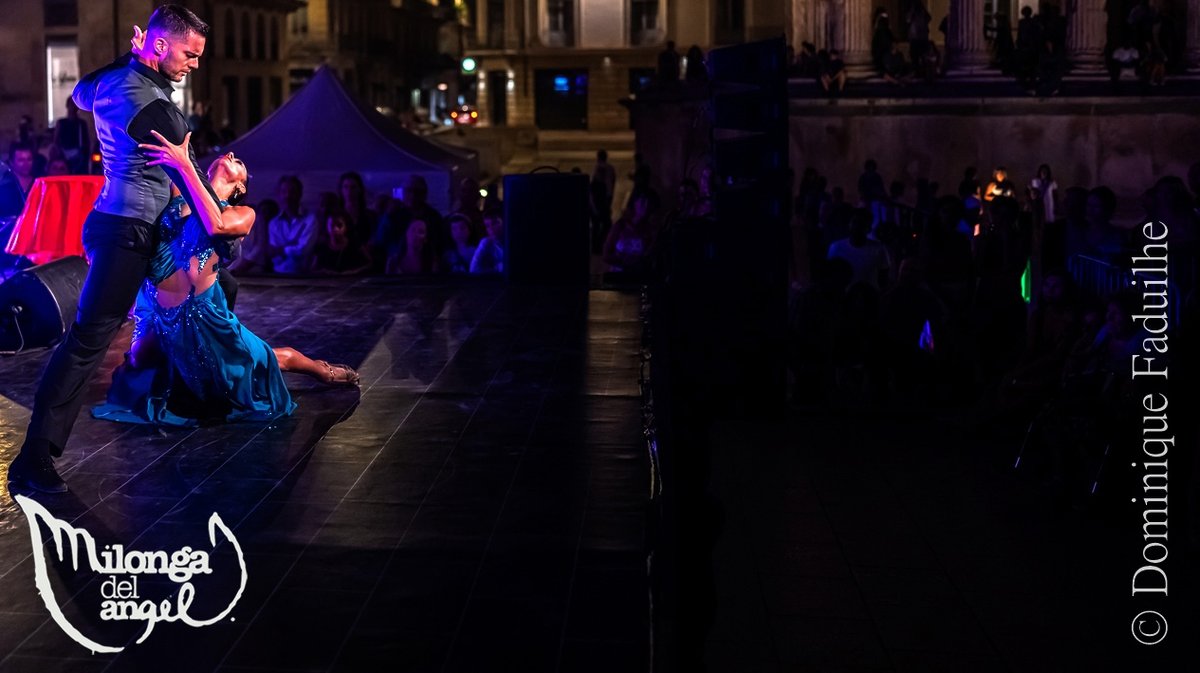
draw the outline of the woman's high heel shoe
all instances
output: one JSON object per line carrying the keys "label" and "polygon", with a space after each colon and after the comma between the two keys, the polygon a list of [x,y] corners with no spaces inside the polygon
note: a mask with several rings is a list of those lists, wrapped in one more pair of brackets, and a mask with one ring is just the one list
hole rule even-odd
{"label": "woman's high heel shoe", "polygon": [[345,364],[331,364],[323,360],[317,360],[316,363],[322,366],[326,369],[326,375],[324,380],[327,384],[334,385],[339,385],[356,386],[360,385],[360,376],[357,371]]}

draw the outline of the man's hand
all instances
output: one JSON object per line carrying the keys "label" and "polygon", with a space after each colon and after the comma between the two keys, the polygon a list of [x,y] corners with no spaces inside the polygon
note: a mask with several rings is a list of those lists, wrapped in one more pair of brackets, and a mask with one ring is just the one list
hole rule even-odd
{"label": "man's hand", "polygon": [[143,50],[146,37],[146,33],[141,30],[140,27],[135,24],[133,27],[134,31],[133,37],[131,39],[131,44],[134,52],[139,53]]}

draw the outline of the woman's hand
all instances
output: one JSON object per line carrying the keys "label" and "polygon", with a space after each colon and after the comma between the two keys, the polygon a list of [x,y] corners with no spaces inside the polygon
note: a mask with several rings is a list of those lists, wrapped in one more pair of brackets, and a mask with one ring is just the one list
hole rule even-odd
{"label": "woman's hand", "polygon": [[146,33],[141,30],[140,27],[135,24],[133,27],[134,31],[133,37],[131,39],[131,44],[134,52],[139,53],[143,50],[146,37]]}
{"label": "woman's hand", "polygon": [[139,149],[145,150],[150,159],[147,163],[148,166],[162,165],[181,171],[192,164],[189,149],[191,132],[186,133],[180,145],[175,145],[166,140],[157,130],[150,133],[161,143],[159,145],[147,144],[138,144]]}

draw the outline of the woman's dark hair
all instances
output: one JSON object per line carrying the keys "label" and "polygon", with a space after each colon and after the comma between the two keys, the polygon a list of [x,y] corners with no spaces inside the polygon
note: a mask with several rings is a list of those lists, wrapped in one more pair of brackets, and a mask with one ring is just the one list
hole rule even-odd
{"label": "woman's dark hair", "polygon": [[1043,164],[1038,167],[1037,176],[1040,177],[1044,169],[1045,174],[1047,182],[1053,181],[1053,177],[1051,169],[1048,164]]}
{"label": "woman's dark hair", "polygon": [[358,196],[354,205],[360,212],[367,210],[366,205],[366,194],[365,185],[363,179],[359,173],[353,171],[349,171],[342,174],[338,181],[338,192],[340,195],[342,184],[348,179],[356,183],[359,189]]}

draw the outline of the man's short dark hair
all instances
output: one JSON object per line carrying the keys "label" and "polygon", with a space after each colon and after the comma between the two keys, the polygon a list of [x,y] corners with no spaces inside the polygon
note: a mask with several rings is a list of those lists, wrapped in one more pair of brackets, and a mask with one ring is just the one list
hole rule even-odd
{"label": "man's short dark hair", "polygon": [[147,32],[159,31],[174,36],[181,37],[190,32],[194,32],[203,37],[207,38],[209,29],[208,25],[189,9],[175,4],[167,4],[159,7],[153,12],[149,20]]}
{"label": "man's short dark hair", "polygon": [[32,155],[36,154],[36,151],[32,145],[21,143],[14,143],[10,146],[8,158],[10,162],[15,158],[17,152],[28,152]]}

